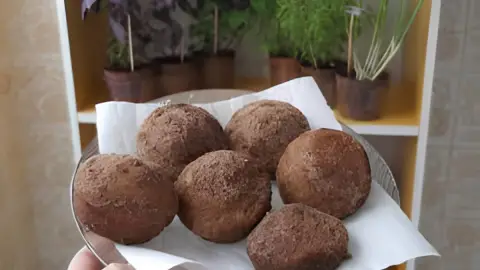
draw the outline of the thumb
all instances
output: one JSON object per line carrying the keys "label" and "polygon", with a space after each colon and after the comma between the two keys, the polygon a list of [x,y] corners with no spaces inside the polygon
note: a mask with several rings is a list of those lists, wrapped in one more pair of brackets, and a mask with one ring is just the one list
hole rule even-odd
{"label": "thumb", "polygon": [[109,265],[105,268],[102,270],[136,270],[130,265],[124,264],[120,264],[114,263]]}

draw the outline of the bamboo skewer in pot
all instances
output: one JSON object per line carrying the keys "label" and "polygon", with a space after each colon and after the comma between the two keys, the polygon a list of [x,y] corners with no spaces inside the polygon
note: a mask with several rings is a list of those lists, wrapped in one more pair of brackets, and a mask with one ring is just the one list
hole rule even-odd
{"label": "bamboo skewer in pot", "polygon": [[220,12],[222,12],[217,5],[214,5],[212,12],[213,18],[212,22],[213,32],[210,37],[210,42],[211,50],[208,56],[203,60],[202,67],[203,78],[202,79],[202,84],[204,88],[234,88],[234,53],[224,49],[223,45],[225,40],[220,35],[222,25],[220,25]]}
{"label": "bamboo skewer in pot", "polygon": [[213,36],[214,34],[213,49],[213,54],[216,55],[218,50],[218,7],[216,4],[214,7],[214,22],[213,28],[214,26],[214,31]]}
{"label": "bamboo skewer in pot", "polygon": [[180,47],[180,62],[182,63],[184,62],[185,48],[185,37],[182,35]]}
{"label": "bamboo skewer in pot", "polygon": [[134,64],[133,47],[132,34],[131,23],[131,19],[130,14],[127,14],[128,39],[129,49],[130,66],[131,72],[134,72]]}
{"label": "bamboo skewer in pot", "polygon": [[353,70],[352,64],[353,60],[353,36],[354,20],[355,18],[353,12],[350,16],[350,22],[348,34],[348,50],[347,69],[347,77],[351,78]]}

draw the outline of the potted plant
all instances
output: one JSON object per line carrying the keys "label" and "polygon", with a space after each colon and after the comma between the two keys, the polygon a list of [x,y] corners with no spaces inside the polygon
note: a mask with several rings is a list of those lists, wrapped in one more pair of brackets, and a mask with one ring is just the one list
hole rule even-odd
{"label": "potted plant", "polygon": [[[98,11],[100,6],[108,6],[110,27],[118,41],[123,44],[125,40],[127,25],[127,15],[131,26],[136,31],[130,31],[131,43],[138,45],[140,53],[136,53],[135,60],[142,59],[142,69],[149,69],[154,77],[154,88],[156,93],[156,97],[198,88],[197,72],[186,50],[185,27],[172,18],[172,13],[175,9],[177,4],[184,8],[188,2],[184,0],[155,0],[148,3],[146,10],[144,5],[140,5],[137,1],[115,0],[83,0],[82,5],[84,15],[86,10],[93,11]],[[147,43],[151,45],[154,43],[156,53],[161,52],[160,56],[155,59],[146,58],[145,51]],[[163,25],[158,27],[158,21]],[[150,62],[147,66],[146,62]]]}
{"label": "potted plant", "polygon": [[296,0],[278,0],[278,5],[277,18],[281,27],[294,43],[299,52],[299,59],[302,66],[302,75],[312,76],[315,80],[325,97],[328,103],[331,107],[335,107],[336,100],[335,89],[335,74],[334,63],[343,51],[343,47],[347,39],[347,35],[345,31],[345,5],[352,1],[350,0],[304,0],[300,6]]}
{"label": "potted plant", "polygon": [[201,87],[197,66],[192,57],[188,55],[186,42],[183,36],[183,31],[179,29],[178,33],[180,41],[177,47],[176,44],[176,37],[172,38],[171,47],[172,53],[167,56],[155,59],[153,63],[157,87],[163,91],[163,94],[168,95],[181,92],[198,89]]}
{"label": "potted plant", "polygon": [[[276,0],[252,0],[251,4],[255,12],[253,19],[257,21],[251,24],[258,25],[258,35],[262,40],[263,47],[269,55],[270,79],[270,84],[273,86],[290,80],[299,77],[301,73],[300,65],[296,58],[298,55],[298,51],[293,41],[286,30],[281,27],[283,26],[279,20],[281,17],[279,13],[280,8]],[[303,31],[303,29],[298,29],[299,31]]]}
{"label": "potted plant", "polygon": [[[411,13],[407,12],[408,4],[405,0],[400,0],[400,10],[396,11],[398,14],[391,38],[385,38],[386,19],[388,15],[388,0],[380,0],[378,11],[373,12],[364,8],[361,1],[354,5],[348,7],[346,11],[349,15],[347,28],[348,38],[348,44],[347,49],[348,53],[347,64],[339,66],[336,72],[338,101],[337,108],[341,114],[352,119],[359,120],[371,120],[378,119],[381,115],[381,107],[384,95],[387,90],[389,82],[389,77],[385,69],[394,56],[399,51],[407,33],[414,21],[416,16],[423,4],[424,0],[418,0],[415,5]],[[357,53],[357,49],[355,45],[355,40],[362,16],[368,17],[372,17],[373,32],[370,45],[367,56],[362,61]]]}
{"label": "potted plant", "polygon": [[157,8],[151,11],[151,15],[154,20],[162,23],[165,27],[160,30],[156,30],[153,26],[151,32],[160,31],[157,36],[162,38],[162,40],[157,40],[159,46],[158,50],[163,51],[161,55],[153,60],[151,65],[155,75],[155,84],[157,88],[161,90],[163,95],[167,95],[200,88],[198,71],[189,51],[188,44],[187,25],[174,18],[173,14],[176,9],[176,5],[178,4],[190,11],[191,7],[187,4],[186,8],[187,1],[156,0],[157,4]]}
{"label": "potted plant", "polygon": [[107,52],[109,65],[104,70],[104,78],[112,100],[119,101],[125,101],[139,103],[146,102],[159,97],[154,88],[153,82],[153,78],[151,70],[147,68],[135,67],[131,55],[128,44],[123,44],[116,39],[112,37]]}
{"label": "potted plant", "polygon": [[273,27],[272,26],[271,36],[267,39],[266,48],[269,54],[270,79],[270,83],[272,86],[277,85],[298,77],[301,75],[301,68],[297,59],[298,55],[298,50],[295,48],[294,43],[290,37],[284,33],[282,28],[278,25]]}
{"label": "potted plant", "polygon": [[[102,1],[90,1],[86,0],[82,2],[82,15],[84,16],[87,9],[97,12],[109,7],[111,27],[114,35],[111,39],[108,46],[107,53],[108,63],[104,70],[104,78],[111,97],[114,101],[145,102],[154,99],[158,97],[154,88],[152,74],[150,70],[141,65],[135,65],[133,51],[131,21],[130,16],[127,12],[126,6],[117,3]],[[120,29],[120,22],[126,22],[128,31],[124,31],[125,28]]]}
{"label": "potted plant", "polygon": [[156,60],[158,71],[156,78],[156,85],[162,90],[164,94],[168,95],[181,92],[198,89],[200,88],[200,80],[197,67],[192,58],[186,58],[183,56],[172,56],[170,57],[166,57]]}
{"label": "potted plant", "polygon": [[203,75],[203,88],[233,88],[234,84],[235,68],[234,69],[235,48],[237,44],[243,36],[247,21],[248,11],[248,1],[242,1],[230,0],[226,1],[218,0],[206,0],[199,5],[198,21],[192,27],[193,36],[202,44],[200,49],[197,51],[197,55],[201,57],[201,68]]}

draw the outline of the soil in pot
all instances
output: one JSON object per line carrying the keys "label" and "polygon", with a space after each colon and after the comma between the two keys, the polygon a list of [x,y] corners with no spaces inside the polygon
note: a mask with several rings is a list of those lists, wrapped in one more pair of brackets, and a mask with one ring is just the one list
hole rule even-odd
{"label": "soil in pot", "polygon": [[270,82],[272,86],[274,86],[288,81],[297,78],[301,75],[301,67],[299,63],[295,58],[290,57],[274,56],[270,56]]}
{"label": "soil in pot", "polygon": [[234,64],[234,59],[235,55],[234,51],[221,51],[216,54],[207,56],[203,60],[203,87],[207,89],[217,88],[224,89],[234,88],[235,69]]}
{"label": "soil in pot", "polygon": [[315,68],[307,63],[302,63],[302,75],[309,76],[313,77],[325,98],[328,104],[332,109],[336,107],[336,83],[335,70],[333,67],[326,65],[319,68]]}
{"label": "soil in pot", "polygon": [[337,109],[340,113],[342,115],[351,119],[367,121],[377,119],[381,117],[381,111],[385,96],[388,89],[388,74],[386,73],[381,74],[375,81],[367,80],[357,80],[354,74],[350,77],[347,76],[346,69],[342,69],[337,71],[336,75],[337,105]]}
{"label": "soil in pot", "polygon": [[159,97],[160,93],[155,90],[154,83],[154,78],[151,70],[146,68],[139,68],[134,71],[115,69],[104,69],[104,79],[109,90],[111,99],[115,101],[124,101],[137,103],[141,103],[149,101]]}
{"label": "soil in pot", "polygon": [[191,90],[195,90],[199,88],[199,77],[196,62],[189,58],[185,58],[182,63],[179,57],[169,57],[156,60],[155,63],[156,74],[155,78],[157,87],[161,90],[164,95],[168,95]]}

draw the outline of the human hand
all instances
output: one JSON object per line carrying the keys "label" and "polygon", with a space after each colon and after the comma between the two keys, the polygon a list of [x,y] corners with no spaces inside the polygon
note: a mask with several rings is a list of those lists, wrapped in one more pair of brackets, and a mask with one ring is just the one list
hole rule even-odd
{"label": "human hand", "polygon": [[135,270],[132,266],[125,264],[111,264],[104,268],[102,264],[95,256],[91,251],[84,247],[77,253],[71,261],[69,265],[68,270]]}

